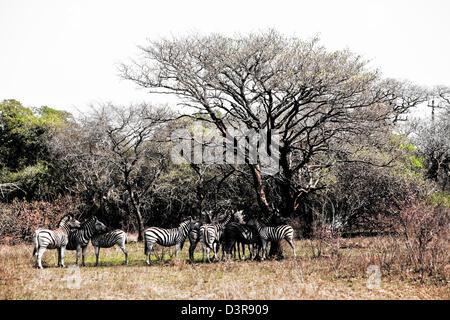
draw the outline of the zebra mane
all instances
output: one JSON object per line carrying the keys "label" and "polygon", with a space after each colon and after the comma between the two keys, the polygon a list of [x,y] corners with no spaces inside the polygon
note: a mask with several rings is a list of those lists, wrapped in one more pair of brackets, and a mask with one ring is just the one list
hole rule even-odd
{"label": "zebra mane", "polygon": [[218,226],[222,226],[222,227],[229,223],[232,220],[233,214],[227,214],[226,218],[222,222],[217,224]]}
{"label": "zebra mane", "polygon": [[257,226],[259,225],[261,227],[266,227],[267,225],[265,222],[258,218],[253,218],[249,220],[246,225],[249,226],[259,227]]}
{"label": "zebra mane", "polygon": [[82,228],[86,225],[92,221],[97,220],[97,217],[94,215],[91,216],[91,217],[87,219],[82,223],[81,224],[80,229]]}
{"label": "zebra mane", "polygon": [[272,207],[273,210],[270,213],[268,217],[263,217],[259,219],[260,223],[262,223],[266,225],[271,225],[271,222],[274,217],[280,217],[279,212],[280,211],[276,208]]}
{"label": "zebra mane", "polygon": [[64,216],[60,219],[60,220],[58,224],[58,228],[59,226],[60,228],[65,226],[68,220],[72,219],[74,218],[72,214],[68,214]]}
{"label": "zebra mane", "polygon": [[179,224],[178,228],[184,228],[185,226],[189,226],[191,222],[195,221],[192,218],[191,216],[190,218],[183,221]]}

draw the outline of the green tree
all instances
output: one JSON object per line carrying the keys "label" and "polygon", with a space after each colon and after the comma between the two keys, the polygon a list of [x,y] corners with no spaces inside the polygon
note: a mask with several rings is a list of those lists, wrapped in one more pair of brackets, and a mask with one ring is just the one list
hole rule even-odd
{"label": "green tree", "polygon": [[56,110],[45,106],[33,109],[25,107],[16,99],[3,100],[0,105],[0,197],[7,199],[25,196],[30,200],[48,191],[48,186],[52,185],[50,176],[54,170],[53,164],[48,151],[47,143],[53,133],[68,123],[71,118],[70,113]]}

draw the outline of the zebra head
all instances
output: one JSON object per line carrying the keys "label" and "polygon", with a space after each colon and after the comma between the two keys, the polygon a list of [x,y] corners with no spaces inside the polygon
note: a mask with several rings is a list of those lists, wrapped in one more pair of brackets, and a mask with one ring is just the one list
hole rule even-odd
{"label": "zebra head", "polygon": [[79,228],[81,225],[81,223],[72,216],[74,215],[69,214],[67,215],[66,215],[61,219],[59,223],[59,227],[62,228],[70,229]]}
{"label": "zebra head", "polygon": [[201,218],[200,218],[202,223],[206,223],[207,224],[212,223],[212,214],[213,214],[212,210],[208,210],[206,211],[202,211],[201,214]]}
{"label": "zebra head", "polygon": [[90,219],[92,219],[94,223],[94,228],[96,233],[103,233],[107,231],[107,228],[105,224],[104,225],[101,221],[100,222],[96,216],[94,216]]}
{"label": "zebra head", "polygon": [[202,225],[200,221],[195,221],[191,216],[189,228],[190,231],[195,230],[199,230],[201,226]]}
{"label": "zebra head", "polygon": [[247,227],[248,226],[257,230],[261,227],[262,227],[262,226],[261,222],[257,219],[255,218],[250,219],[247,223]]}

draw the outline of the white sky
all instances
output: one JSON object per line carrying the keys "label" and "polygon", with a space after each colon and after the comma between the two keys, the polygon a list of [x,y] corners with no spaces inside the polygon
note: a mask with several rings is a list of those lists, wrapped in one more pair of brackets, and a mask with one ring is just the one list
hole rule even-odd
{"label": "white sky", "polygon": [[323,44],[330,49],[341,49],[346,47],[372,61],[370,65],[380,68],[385,76],[411,80],[417,84],[431,86],[438,84],[450,85],[450,0],[407,1],[393,0],[372,1],[350,0],[330,1],[238,0],[216,1],[174,0],[146,1],[130,0],[126,1],[86,0],[73,1],[59,0],[0,0],[0,100],[13,98],[18,100],[28,107],[45,105],[67,111],[86,110],[89,103],[109,101],[122,104],[155,100],[143,90],[118,77],[117,64],[135,57],[138,52],[136,45],[145,44],[146,38],[153,38],[173,34],[177,35],[195,31],[205,33],[214,31],[229,34],[263,30],[273,28],[285,34],[306,38],[319,35]]}

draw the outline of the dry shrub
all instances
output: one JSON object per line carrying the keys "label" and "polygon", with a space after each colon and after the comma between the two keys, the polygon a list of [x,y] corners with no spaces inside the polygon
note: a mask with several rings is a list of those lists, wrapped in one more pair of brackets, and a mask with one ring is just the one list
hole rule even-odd
{"label": "dry shrub", "polygon": [[402,239],[406,249],[407,257],[404,261],[399,261],[399,263],[406,263],[413,268],[413,271],[419,274],[422,280],[426,276],[431,276],[436,277],[445,281],[446,277],[446,269],[448,265],[449,227],[449,209],[430,205],[416,201],[404,208],[400,209],[391,209],[389,215],[383,218],[383,222],[388,226]]}
{"label": "dry shrub", "polygon": [[38,228],[56,228],[59,220],[66,214],[72,213],[73,214],[77,213],[76,204],[71,197],[65,196],[52,203],[41,201],[37,201],[29,202],[16,200],[9,204],[0,204],[0,243],[15,244],[31,241],[32,233]]}
{"label": "dry shrub", "polygon": [[312,240],[309,241],[313,257],[319,257],[325,254],[329,254],[334,255],[339,254],[340,242],[341,233],[333,230],[330,225],[316,220],[312,225]]}
{"label": "dry shrub", "polygon": [[359,271],[363,274],[367,271],[370,265],[375,265],[380,267],[380,270],[386,274],[391,274],[396,265],[401,266],[398,262],[402,260],[403,256],[399,239],[391,235],[388,236],[380,237],[372,237],[369,245],[364,249],[359,251],[359,258],[357,262]]}

